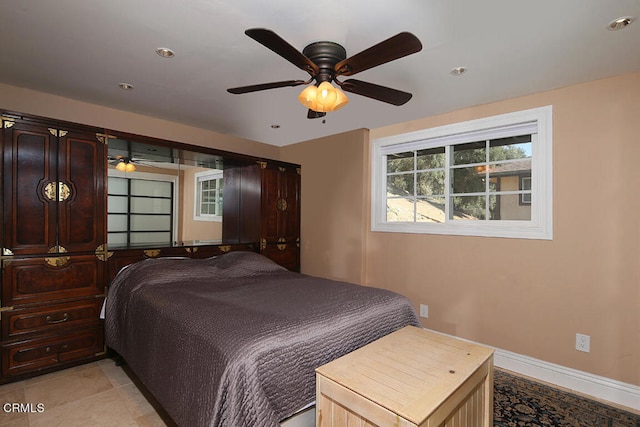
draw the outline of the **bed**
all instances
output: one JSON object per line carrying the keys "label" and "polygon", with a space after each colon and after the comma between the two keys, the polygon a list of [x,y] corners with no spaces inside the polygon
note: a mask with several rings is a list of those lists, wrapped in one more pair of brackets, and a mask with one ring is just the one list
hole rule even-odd
{"label": "bed", "polygon": [[419,325],[419,320],[408,299],[391,291],[314,277],[289,271],[260,255],[252,252],[231,252],[222,256],[205,259],[150,259],[133,264],[120,271],[110,286],[105,309],[107,345],[117,352],[179,426],[226,426],[233,427],[278,426],[281,421],[313,403],[315,398],[315,368],[407,325]]}

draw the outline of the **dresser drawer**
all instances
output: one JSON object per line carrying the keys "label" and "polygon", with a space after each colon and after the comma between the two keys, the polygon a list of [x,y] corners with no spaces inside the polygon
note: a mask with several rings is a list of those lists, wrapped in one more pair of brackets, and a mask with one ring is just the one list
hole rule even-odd
{"label": "dresser drawer", "polygon": [[100,324],[99,316],[103,298],[90,299],[71,303],[57,304],[7,311],[3,313],[1,318],[2,326],[2,339],[6,340],[53,332],[62,331],[73,328]]}
{"label": "dresser drawer", "polygon": [[[54,302],[59,300],[104,294],[104,279],[105,263],[97,259],[95,255],[81,255],[81,256],[39,258],[26,258],[5,260],[3,266],[3,289],[2,302],[4,307],[45,302]],[[57,263],[53,261],[59,259],[65,261]]]}
{"label": "dresser drawer", "polygon": [[45,339],[25,341],[2,345],[2,375],[16,375],[52,367],[77,360],[91,358],[104,351],[104,341],[103,328],[100,326],[88,329]]}

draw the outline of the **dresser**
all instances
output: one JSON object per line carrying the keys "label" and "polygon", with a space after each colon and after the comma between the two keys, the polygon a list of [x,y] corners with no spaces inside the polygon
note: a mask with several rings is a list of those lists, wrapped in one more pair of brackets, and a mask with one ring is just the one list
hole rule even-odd
{"label": "dresser", "polygon": [[485,347],[419,328],[408,326],[355,351],[318,368],[316,372],[316,427],[362,426],[367,427],[381,426],[462,427],[489,427],[493,425],[493,350]]}
{"label": "dresser", "polygon": [[105,286],[105,164],[106,154],[104,140],[99,129],[68,123],[3,113],[0,140],[2,156],[2,233],[0,237],[2,247],[0,339],[0,382],[5,382],[94,359],[104,354],[103,324],[99,317]]}

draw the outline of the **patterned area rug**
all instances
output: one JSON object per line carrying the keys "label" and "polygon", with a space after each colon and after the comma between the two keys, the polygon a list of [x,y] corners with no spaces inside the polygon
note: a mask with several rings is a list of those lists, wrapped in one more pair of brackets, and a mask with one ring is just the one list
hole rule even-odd
{"label": "patterned area rug", "polygon": [[546,385],[513,375],[499,369],[494,369],[494,427],[560,426],[577,427],[640,427],[640,416],[610,406],[550,387]]}

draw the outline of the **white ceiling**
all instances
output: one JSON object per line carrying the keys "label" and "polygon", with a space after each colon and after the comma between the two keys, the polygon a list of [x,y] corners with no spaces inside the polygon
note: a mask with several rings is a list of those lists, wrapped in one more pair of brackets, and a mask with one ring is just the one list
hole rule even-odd
{"label": "white ceiling", "polygon": [[[359,128],[373,128],[462,108],[615,75],[640,71],[640,21],[620,31],[608,31],[607,23],[621,16],[640,17],[640,0],[351,0],[347,1],[327,0],[306,1],[290,0],[3,0],[0,4],[0,82],[170,120],[280,146]],[[404,30],[414,33],[424,44],[421,52],[357,74],[355,78],[413,93],[413,98],[400,108],[349,93],[350,103],[339,111],[327,114],[326,119],[306,119],[307,111],[296,99],[303,86],[237,95],[227,93],[226,88],[286,80],[307,79],[309,75],[244,34],[245,29],[257,27],[270,28],[300,51],[312,41],[327,40],[343,44],[349,57]],[[177,53],[173,59],[163,59],[154,52],[159,47],[169,47]],[[468,67],[468,73],[454,78],[449,71],[456,66]],[[117,87],[119,82],[131,83],[136,89],[126,92]]]}

